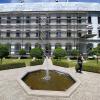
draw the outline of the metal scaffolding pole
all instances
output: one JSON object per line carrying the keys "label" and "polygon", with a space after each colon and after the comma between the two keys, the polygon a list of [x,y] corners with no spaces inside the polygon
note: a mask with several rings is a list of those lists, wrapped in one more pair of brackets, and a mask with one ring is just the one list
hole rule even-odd
{"label": "metal scaffolding pole", "polygon": [[[49,43],[49,40],[48,40],[50,37],[48,36],[48,32],[47,31],[48,31],[48,23],[47,23],[48,21],[47,20],[48,20],[48,13],[46,12],[45,16],[38,19],[41,21],[38,23],[39,31],[40,31],[40,37],[39,38],[40,40],[40,44],[44,47],[44,54],[46,56],[48,55],[46,54],[46,48],[45,47],[45,45]],[[46,34],[47,34],[47,37],[46,37]],[[43,25],[40,25],[43,24]],[[50,19],[49,19],[50,20]],[[47,33],[46,32],[47,32]]]}
{"label": "metal scaffolding pole", "polygon": [[[23,48],[23,40],[24,28],[24,11],[22,11],[22,17],[21,15],[22,19],[22,23],[23,22],[22,26],[23,26],[21,31],[22,35],[22,47],[20,48]],[[20,3],[24,3],[26,1],[24,0],[19,0]]]}

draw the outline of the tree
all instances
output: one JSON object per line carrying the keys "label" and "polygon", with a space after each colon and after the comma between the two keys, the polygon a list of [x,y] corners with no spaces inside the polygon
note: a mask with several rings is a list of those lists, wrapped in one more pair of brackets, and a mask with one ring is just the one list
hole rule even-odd
{"label": "tree", "polygon": [[92,49],[93,56],[94,55],[96,55],[97,57],[97,64],[99,59],[98,58],[99,55],[100,57],[100,45],[96,46],[98,47]]}
{"label": "tree", "polygon": [[31,57],[36,57],[34,58],[41,59],[43,56],[43,50],[40,48],[33,48],[35,49],[31,49],[30,54]]}
{"label": "tree", "polygon": [[58,59],[62,59],[61,58],[66,56],[67,55],[66,50],[65,50],[61,48],[56,48],[53,53],[54,57]]}
{"label": "tree", "polygon": [[25,49],[20,49],[19,54],[22,58],[24,55],[26,55],[26,53]]}
{"label": "tree", "polygon": [[79,55],[79,51],[77,49],[73,49],[72,51],[71,49],[71,56],[75,57]]}
{"label": "tree", "polygon": [[9,51],[7,46],[5,45],[0,44],[0,55],[1,63],[2,65],[2,60],[3,58],[8,56],[9,55]]}

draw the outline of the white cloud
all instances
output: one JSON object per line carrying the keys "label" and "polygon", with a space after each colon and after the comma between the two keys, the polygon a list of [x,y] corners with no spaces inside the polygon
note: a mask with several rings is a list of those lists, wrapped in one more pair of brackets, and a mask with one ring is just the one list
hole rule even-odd
{"label": "white cloud", "polygon": [[[22,0],[11,0],[11,3],[18,3]],[[33,2],[33,0],[24,0],[25,3],[29,2]]]}
{"label": "white cloud", "polygon": [[[25,3],[37,2],[41,2],[44,1],[45,2],[50,1],[48,2],[56,1],[54,0],[24,0]],[[11,0],[11,3],[16,3],[20,2],[20,0]]]}

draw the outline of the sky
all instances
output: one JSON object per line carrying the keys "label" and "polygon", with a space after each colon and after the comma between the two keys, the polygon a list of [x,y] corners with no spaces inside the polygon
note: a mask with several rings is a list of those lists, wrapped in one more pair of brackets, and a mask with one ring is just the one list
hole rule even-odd
{"label": "sky", "polygon": [[[75,1],[76,2],[95,2],[100,3],[100,0],[68,0],[71,2]],[[15,2],[15,3],[19,1],[20,0],[0,0],[0,3],[10,3]],[[26,0],[24,1],[27,2],[35,2],[48,1],[50,2],[51,1],[51,2],[56,0]],[[63,1],[68,1],[66,0],[59,0],[60,2]]]}

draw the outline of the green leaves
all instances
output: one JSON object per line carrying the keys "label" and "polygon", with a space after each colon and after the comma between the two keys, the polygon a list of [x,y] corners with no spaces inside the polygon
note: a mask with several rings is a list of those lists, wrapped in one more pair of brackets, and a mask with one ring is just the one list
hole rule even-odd
{"label": "green leaves", "polygon": [[7,57],[9,55],[9,51],[7,46],[5,45],[1,45],[0,43],[0,52],[1,64],[2,62],[3,57]]}
{"label": "green leaves", "polygon": [[61,58],[66,56],[67,54],[65,50],[61,48],[56,48],[58,49],[55,49],[53,54],[55,58],[60,59],[58,58],[62,59]]}
{"label": "green leaves", "polygon": [[19,55],[26,55],[26,53],[25,49],[21,49],[20,48]]}
{"label": "green leaves", "polygon": [[36,59],[41,59],[43,56],[43,50],[40,48],[35,48],[30,51],[30,56],[33,57],[38,58]]}

